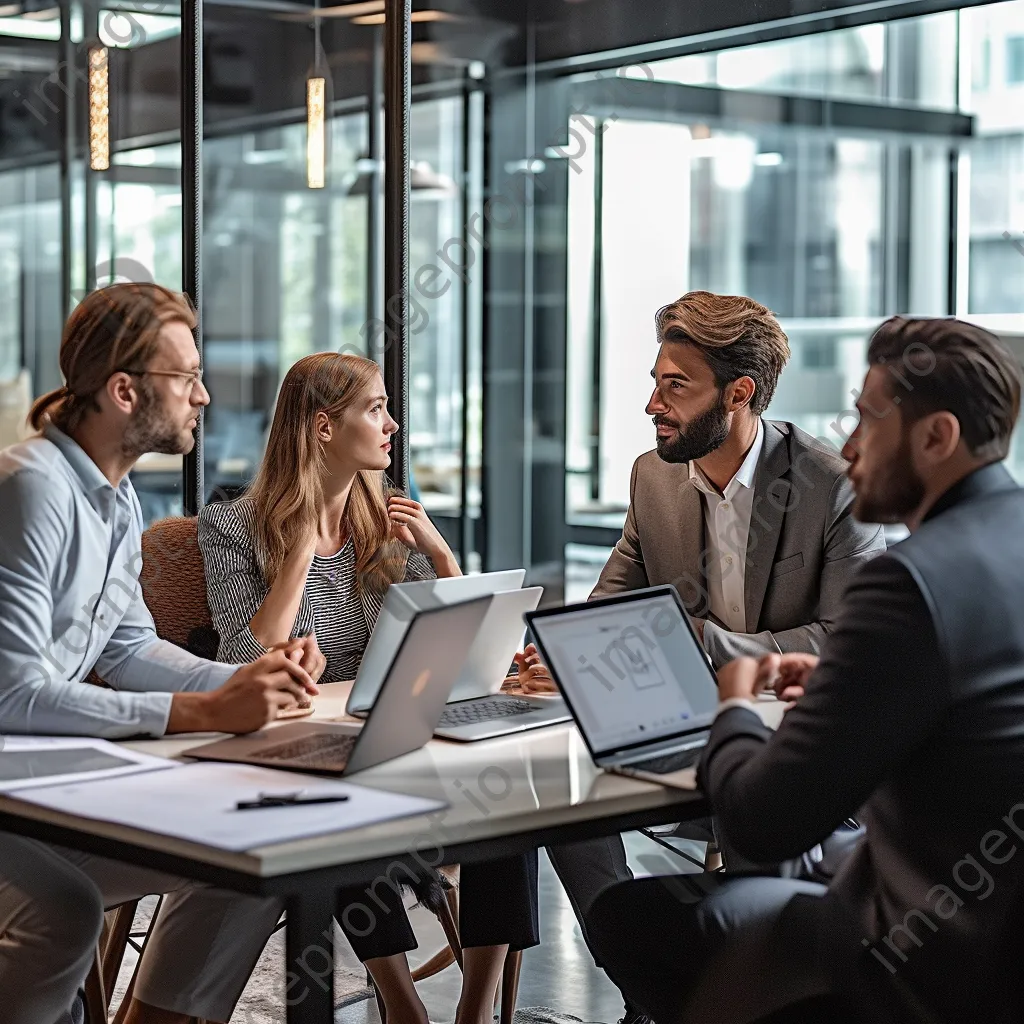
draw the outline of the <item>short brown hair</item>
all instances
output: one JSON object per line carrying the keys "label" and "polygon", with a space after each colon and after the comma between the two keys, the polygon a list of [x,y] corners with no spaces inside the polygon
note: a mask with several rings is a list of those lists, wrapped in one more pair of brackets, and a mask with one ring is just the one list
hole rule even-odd
{"label": "short brown hair", "polygon": [[907,318],[896,315],[882,323],[870,340],[868,358],[869,365],[887,365],[891,371],[890,389],[906,423],[938,411],[948,411],[957,417],[964,440],[972,456],[998,461],[1006,457],[1020,409],[1022,381],[1021,362],[998,336],[976,325],[952,318]]}
{"label": "short brown hair", "polygon": [[47,416],[64,432],[76,429],[88,410],[99,411],[95,397],[117,370],[145,368],[156,352],[160,330],[166,323],[181,322],[193,330],[196,325],[196,315],[187,296],[153,283],[120,283],[92,291],[76,306],[65,323],[58,360],[66,384],[37,399],[27,418],[33,429],[40,430]]}
{"label": "short brown hair", "polygon": [[702,351],[714,375],[717,387],[721,389],[731,382],[745,376],[755,381],[755,391],[749,407],[758,416],[767,408],[775,392],[778,379],[790,356],[788,340],[773,313],[766,307],[747,297],[717,294],[705,291],[692,291],[657,311],[655,319],[659,342],[671,341],[694,345]]}

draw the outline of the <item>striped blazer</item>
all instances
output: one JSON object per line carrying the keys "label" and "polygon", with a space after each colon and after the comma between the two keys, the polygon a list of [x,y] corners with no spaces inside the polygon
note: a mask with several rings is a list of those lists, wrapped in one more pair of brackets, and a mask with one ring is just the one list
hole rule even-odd
{"label": "striped blazer", "polygon": [[[198,518],[198,539],[204,562],[211,615],[219,637],[217,660],[235,663],[250,663],[265,652],[248,625],[269,592],[255,548],[254,533],[256,511],[252,499],[243,496],[229,502],[219,502],[205,506]],[[315,630],[322,645],[338,641],[338,632],[369,637],[380,611],[384,593],[359,590],[357,599],[344,606],[317,599],[317,582],[311,574],[306,583],[292,632],[294,637]],[[410,552],[404,581],[433,579],[436,574],[430,560],[422,554]]]}

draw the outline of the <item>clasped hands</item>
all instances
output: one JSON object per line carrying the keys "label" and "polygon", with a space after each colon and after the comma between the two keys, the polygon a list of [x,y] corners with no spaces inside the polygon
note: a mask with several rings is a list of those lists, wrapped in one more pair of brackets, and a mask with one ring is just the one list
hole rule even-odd
{"label": "clasped hands", "polygon": [[769,653],[759,658],[740,657],[722,666],[717,675],[720,701],[736,698],[755,700],[762,692],[773,692],[778,699],[790,703],[796,701],[803,695],[808,678],[817,666],[820,659],[815,655],[804,653]]}

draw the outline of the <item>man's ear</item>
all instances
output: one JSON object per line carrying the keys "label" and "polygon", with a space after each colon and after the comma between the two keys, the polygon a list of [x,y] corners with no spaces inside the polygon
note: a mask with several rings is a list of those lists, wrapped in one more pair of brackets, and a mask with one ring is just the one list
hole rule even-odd
{"label": "man's ear", "polygon": [[752,378],[744,376],[728,384],[725,396],[727,412],[735,412],[750,405],[756,390],[756,385]]}
{"label": "man's ear", "polygon": [[131,415],[138,404],[138,394],[133,377],[129,374],[119,371],[110,376],[100,394],[100,400],[106,399],[112,408],[126,415]]}
{"label": "man's ear", "polygon": [[912,428],[916,452],[923,465],[928,466],[938,465],[952,457],[961,441],[961,433],[959,421],[953,413],[946,411],[940,411],[921,418]]}

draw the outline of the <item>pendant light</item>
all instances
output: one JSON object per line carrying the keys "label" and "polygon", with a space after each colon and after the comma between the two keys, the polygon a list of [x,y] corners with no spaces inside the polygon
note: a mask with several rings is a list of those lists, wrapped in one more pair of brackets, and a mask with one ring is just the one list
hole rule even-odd
{"label": "pendant light", "polygon": [[108,51],[106,47],[98,46],[88,49],[88,96],[89,118],[89,166],[95,172],[109,169],[110,148],[109,129],[109,80]]}
{"label": "pendant light", "polygon": [[314,1],[314,63],[306,84],[307,130],[306,155],[307,186],[312,189],[325,187],[326,177],[327,127],[326,123],[327,91],[326,75],[321,70],[320,18],[319,0]]}

